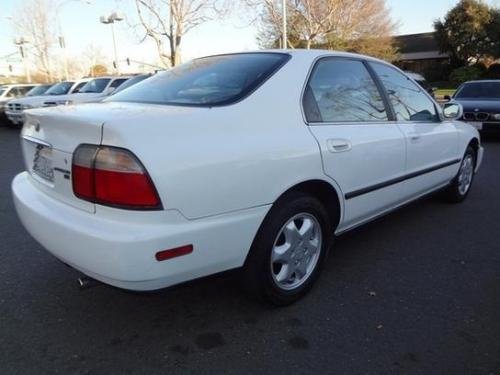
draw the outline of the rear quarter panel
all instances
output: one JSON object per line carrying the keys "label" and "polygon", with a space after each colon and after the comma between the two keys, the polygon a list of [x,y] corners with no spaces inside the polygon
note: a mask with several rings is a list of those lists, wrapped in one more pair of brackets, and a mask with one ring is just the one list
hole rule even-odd
{"label": "rear quarter panel", "polygon": [[321,158],[317,143],[303,122],[300,105],[301,92],[311,61],[299,58],[291,60],[258,90],[241,102],[229,106],[214,108],[195,108],[131,104],[138,108],[120,121],[111,119],[104,123],[102,143],[128,148],[136,154],[146,167],[159,192],[163,204],[166,209],[176,209],[189,219],[204,217],[273,203],[284,191],[298,183],[313,179],[326,180],[338,188],[323,172]]}

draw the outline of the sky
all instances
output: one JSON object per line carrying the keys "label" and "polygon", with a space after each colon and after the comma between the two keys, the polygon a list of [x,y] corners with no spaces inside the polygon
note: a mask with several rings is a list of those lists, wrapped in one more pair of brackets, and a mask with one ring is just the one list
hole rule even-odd
{"label": "sky", "polygon": [[[62,0],[63,5],[60,9],[59,14],[62,32],[65,37],[68,55],[76,59],[84,48],[90,45],[101,50],[111,61],[112,57],[112,37],[110,26],[99,23],[99,16],[108,14],[116,10],[120,10],[126,14],[135,11],[130,5],[134,0],[91,0],[89,5],[86,0]],[[257,49],[256,34],[256,29],[254,25],[249,25],[247,21],[242,21],[238,16],[234,15],[226,19],[208,22],[189,32],[183,40],[182,52],[183,60],[210,54]],[[396,34],[406,34],[432,31],[432,25],[434,20],[443,16],[459,0],[387,0],[392,18],[400,24]],[[139,43],[140,38],[129,29],[126,21],[117,24],[115,29],[117,41],[119,59],[129,58],[135,60],[154,63],[158,60],[155,48],[152,43]],[[2,10],[0,14],[0,72],[4,70],[9,63],[17,67],[19,62],[9,62],[1,57],[17,51],[12,39],[16,36],[13,32],[10,17],[14,17],[17,10],[24,0],[0,0]],[[489,4],[500,6],[500,0],[487,0]]]}

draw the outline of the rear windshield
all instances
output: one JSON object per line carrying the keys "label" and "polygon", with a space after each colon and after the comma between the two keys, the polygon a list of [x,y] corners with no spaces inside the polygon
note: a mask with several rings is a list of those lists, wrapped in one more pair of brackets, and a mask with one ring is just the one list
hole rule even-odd
{"label": "rear windshield", "polygon": [[80,89],[79,93],[102,93],[110,81],[110,79],[106,78],[100,78],[98,79],[94,79],[88,82]]}
{"label": "rear windshield", "polygon": [[61,82],[54,85],[49,89],[45,92],[45,95],[62,95],[67,94],[74,82],[70,82],[66,81],[67,82]]}
{"label": "rear windshield", "polygon": [[457,98],[480,99],[500,99],[500,81],[498,82],[477,82],[465,83],[457,92],[454,97]]}
{"label": "rear windshield", "polygon": [[36,86],[29,91],[26,95],[27,96],[35,96],[44,94],[51,86],[52,85],[39,85],[41,86]]}
{"label": "rear windshield", "polygon": [[197,59],[166,72],[159,73],[148,79],[110,97],[107,101],[120,101],[191,106],[206,106],[206,107],[231,104],[247,96],[275,72],[289,59],[289,55],[280,53],[246,53],[214,56]]}

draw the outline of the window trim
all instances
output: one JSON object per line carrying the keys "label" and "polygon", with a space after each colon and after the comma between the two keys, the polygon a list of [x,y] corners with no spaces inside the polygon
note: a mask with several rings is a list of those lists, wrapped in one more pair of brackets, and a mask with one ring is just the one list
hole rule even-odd
{"label": "window trim", "polygon": [[[442,114],[439,108],[440,108],[435,101],[426,90],[425,90],[415,81],[411,78],[407,76],[404,72],[395,66],[384,62],[378,61],[369,61],[367,63],[370,69],[372,70],[380,84],[383,89],[384,95],[387,99],[393,115],[393,121],[400,124],[439,124],[443,122]],[[414,84],[419,91],[421,93],[429,99],[433,106],[436,114],[436,120],[432,121],[401,120],[398,120],[394,107],[390,99],[387,88],[384,85],[382,80],[371,65],[372,64],[378,64],[384,66],[397,72],[401,74],[409,81]]]}
{"label": "window trim", "polygon": [[[386,96],[386,91],[384,87],[380,85],[378,78],[374,73],[369,65],[367,60],[361,57],[351,56],[322,55],[315,58],[310,66],[305,82],[303,86],[300,98],[300,107],[304,123],[308,126],[351,125],[363,125],[365,126],[381,124],[387,124],[394,125],[392,105],[390,107],[390,102]],[[311,122],[307,120],[304,105],[305,94],[312,76],[315,71],[317,66],[322,60],[348,60],[362,63],[370,77],[373,81],[382,99],[387,116],[387,120],[365,121],[331,121]]]}

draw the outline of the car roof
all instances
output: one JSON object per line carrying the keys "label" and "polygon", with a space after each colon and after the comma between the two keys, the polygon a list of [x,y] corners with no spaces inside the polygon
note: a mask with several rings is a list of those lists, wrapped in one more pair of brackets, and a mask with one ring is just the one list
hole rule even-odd
{"label": "car roof", "polygon": [[[341,51],[320,49],[286,49],[288,50],[280,49],[264,49],[262,50],[255,50],[238,52],[222,54],[210,55],[213,56],[236,55],[239,54],[262,53],[276,53],[287,54],[291,56],[302,57],[307,57],[313,59],[325,56],[358,58],[390,65],[392,65],[386,61],[369,56],[365,55]],[[204,57],[210,57],[209,55]]]}
{"label": "car roof", "polygon": [[500,79],[485,79],[483,80],[473,80],[464,82],[463,84],[472,83],[500,83]]}
{"label": "car roof", "polygon": [[35,83],[31,84],[31,83],[27,84],[1,84],[0,87],[8,88],[17,87],[35,86],[39,86],[41,84]]}

